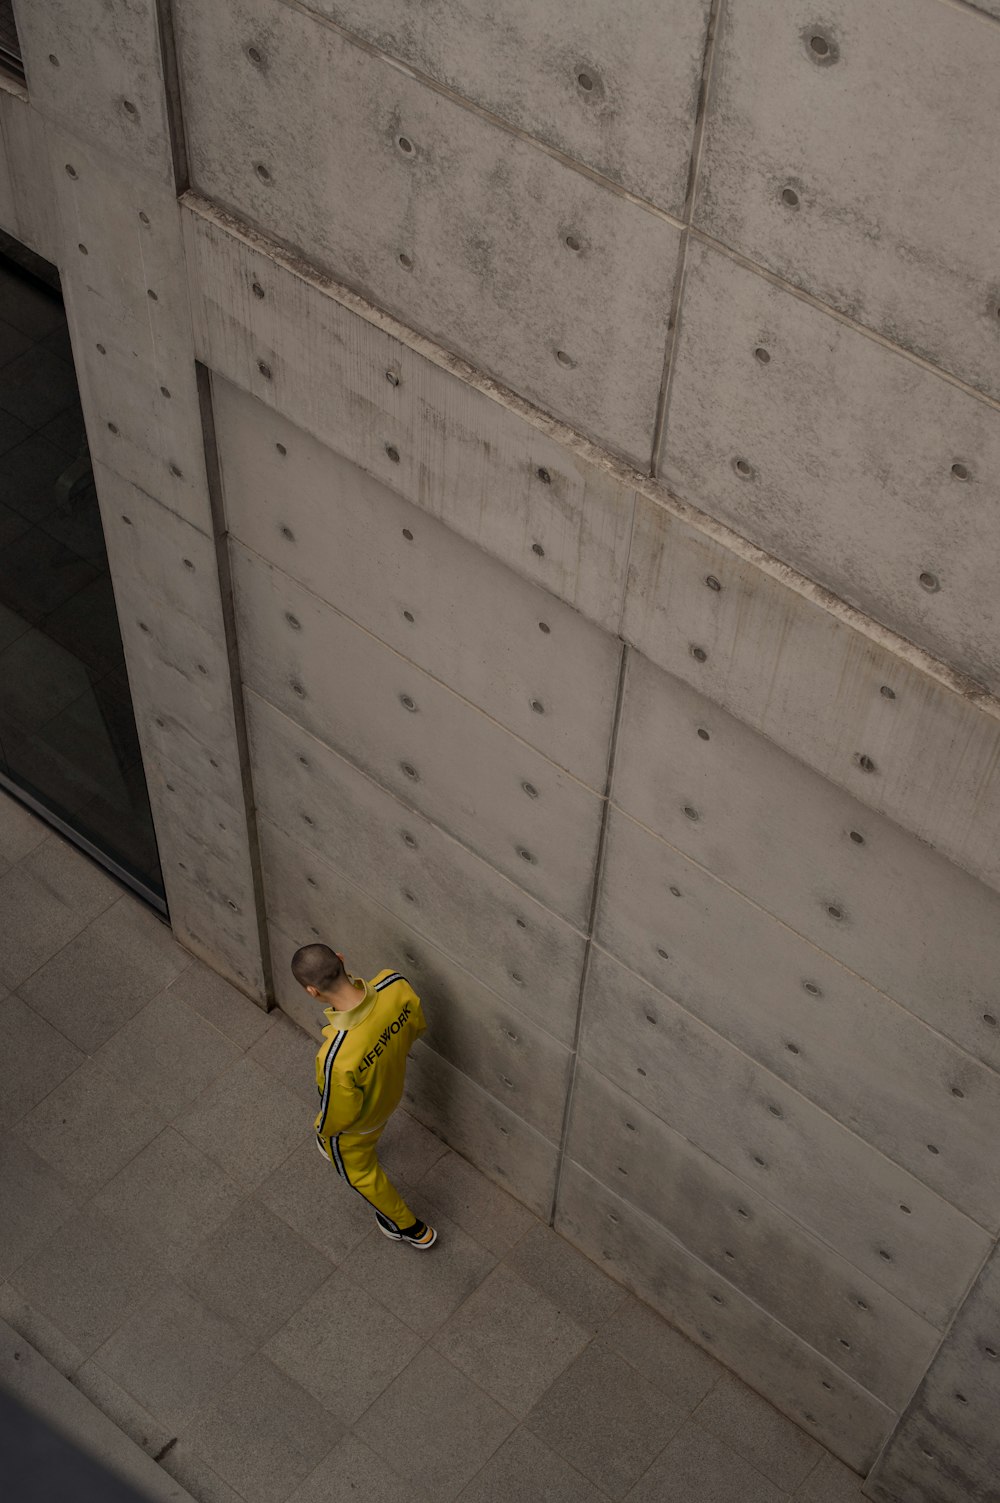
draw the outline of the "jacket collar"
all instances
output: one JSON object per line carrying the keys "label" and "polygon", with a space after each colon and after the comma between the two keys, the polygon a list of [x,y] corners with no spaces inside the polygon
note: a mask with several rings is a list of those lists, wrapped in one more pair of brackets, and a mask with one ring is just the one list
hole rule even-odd
{"label": "jacket collar", "polygon": [[324,1009],[324,1015],[329,1021],[329,1026],[338,1031],[349,1031],[369,1017],[375,1005],[377,994],[368,981],[352,976],[348,973],[350,979],[359,989],[359,1002],[347,1011],[328,1007]]}

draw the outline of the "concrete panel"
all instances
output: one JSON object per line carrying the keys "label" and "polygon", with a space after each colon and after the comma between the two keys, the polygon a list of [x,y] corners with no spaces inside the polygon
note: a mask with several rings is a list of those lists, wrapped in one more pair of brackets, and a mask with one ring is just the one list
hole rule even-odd
{"label": "concrete panel", "polygon": [[[426,1042],[505,1106],[550,1139],[557,1140],[561,1130],[569,1070],[569,1050],[544,1031],[525,1011],[518,1011],[372,899],[337,870],[283,836],[265,821],[261,832],[269,916],[284,935],[301,936],[296,943],[329,942],[342,949],[353,972],[372,976],[388,965],[401,969],[423,1001],[428,1028]],[[284,965],[275,978],[276,995],[284,1010],[300,1019],[320,1015]]]}
{"label": "concrete panel", "polygon": [[195,376],[187,273],[179,210],[171,191],[109,164],[100,151],[61,130],[49,128],[50,161],[59,214],[58,259],[92,455],[201,529],[210,531],[202,434]]}
{"label": "concrete panel", "polygon": [[628,0],[611,10],[599,0],[557,0],[544,6],[523,0],[505,6],[501,16],[480,0],[444,0],[434,5],[402,8],[386,0],[311,0],[310,8],[515,125],[666,210],[680,215],[684,205],[709,6],[707,2]]}
{"label": "concrete panel", "polygon": [[1000,1403],[1000,1252],[994,1248],[900,1423],[887,1444],[863,1490],[866,1496],[880,1503],[958,1503],[995,1498],[1000,1470],[1000,1433],[995,1422]]}
{"label": "concrete panel", "polygon": [[643,466],[649,462],[680,235],[674,224],[502,129],[280,0],[245,0],[209,9],[197,0],[179,0],[175,7],[191,179],[196,190],[233,209],[534,402]]}
{"label": "concrete panel", "polygon": [[696,216],[700,227],[859,320],[993,395],[1000,395],[997,337],[998,288],[995,251],[1000,229],[1000,182],[993,142],[1000,72],[1000,30],[973,11],[932,0],[832,0],[819,17],[811,0],[795,0],[777,9],[767,0],[734,0],[722,17]]}
{"label": "concrete panel", "polygon": [[[996,1069],[1000,1069],[1000,1028],[983,1020],[995,1017],[996,979],[1000,969],[1000,896],[767,741],[681,682],[636,653],[631,654],[615,761],[614,801],[635,818],[891,996],[923,1020]],[[684,808],[695,808],[700,819],[687,818]],[[665,920],[670,906],[663,888]]]}
{"label": "concrete panel", "polygon": [[173,179],[163,72],[161,64],[156,0],[41,0],[21,0],[17,7],[17,26],[32,104],[49,118],[67,124],[103,149],[169,185]]}
{"label": "concrete panel", "polygon": [[557,1148],[441,1056],[419,1042],[411,1054],[404,1097],[405,1108],[497,1184],[540,1217],[548,1219],[555,1183]]}
{"label": "concrete panel", "polygon": [[698,529],[655,501],[638,495],[623,633],[641,652],[879,812],[884,813],[993,887],[1000,888],[1000,702],[836,602],[822,590],[738,542],[722,528]]}
{"label": "concrete panel", "polygon": [[[188,195],[183,205],[190,264],[195,268],[195,320],[198,357],[270,406],[294,416],[294,421],[524,577],[538,583],[611,632],[618,631],[633,507],[631,487],[564,447],[552,422],[522,404],[502,404],[489,381],[276,247],[251,236],[245,225],[217,216],[209,205]],[[517,406],[532,414],[536,422],[525,422]]]}
{"label": "concrete panel", "polygon": [[606,1188],[574,1163],[568,1161],[561,1178],[555,1229],[740,1377],[857,1472],[867,1472],[893,1422],[894,1412],[678,1243],[649,1218]]}
{"label": "concrete panel", "polygon": [[51,261],[56,261],[54,204],[49,182],[48,149],[43,116],[28,103],[23,89],[12,81],[2,80],[0,84],[0,226],[33,251]]}
{"label": "concrete panel", "polygon": [[[256,797],[261,812],[288,838],[328,864],[341,868],[371,899],[447,953],[508,1002],[566,1044],[573,1040],[585,943],[585,939],[410,807],[403,805],[258,697],[250,696],[249,709]],[[285,856],[279,863],[285,880],[302,896],[306,873],[294,878],[294,863]],[[269,891],[275,893],[270,875],[278,858],[276,852],[268,864]]]}
{"label": "concrete panel", "polygon": [[674,1129],[740,1177],[923,1318],[943,1329],[991,1241],[988,1233],[707,1026],[594,947],[583,1011],[582,1056]]}
{"label": "concrete panel", "polygon": [[259,1004],[267,992],[247,844],[245,811],[226,804],[203,787],[192,772],[169,762],[143,737],[144,765],[158,837],[172,933],[188,949]]}
{"label": "concrete panel", "polygon": [[[224,381],[214,382],[217,439],[222,459],[228,529],[243,543],[594,788],[604,792],[620,655],[620,641],[528,582],[310,436]],[[531,710],[536,700],[546,706],[544,715]],[[582,682],[589,687],[585,696],[572,691]]]}
{"label": "concrete panel", "polygon": [[678,1242],[892,1409],[903,1409],[940,1342],[940,1333],[786,1215],[587,1065],[581,1065],[576,1078],[571,1126],[566,1151],[570,1159],[659,1224]]}
{"label": "concrete panel", "polygon": [[526,744],[276,570],[236,545],[233,556],[242,669],[246,684],[398,796],[402,797],[556,912],[581,927],[587,919],[602,800]]}
{"label": "concrete panel", "polygon": [[98,463],[95,473],[124,649],[172,926],[177,937],[256,1000],[264,995],[254,884],[214,545],[203,533]]}
{"label": "concrete panel", "polygon": [[973,1218],[995,1231],[1000,1224],[1000,1166],[992,1149],[1000,1123],[1000,1077],[759,908],[616,810],[611,811],[596,933],[600,943],[639,974]]}
{"label": "concrete panel", "polygon": [[689,258],[679,342],[675,353],[662,479],[675,491],[854,605],[996,690],[1000,685],[1000,604],[995,586],[995,560],[1000,550],[1000,510],[996,504],[1000,457],[1000,414],[991,406],[707,246],[694,244]]}

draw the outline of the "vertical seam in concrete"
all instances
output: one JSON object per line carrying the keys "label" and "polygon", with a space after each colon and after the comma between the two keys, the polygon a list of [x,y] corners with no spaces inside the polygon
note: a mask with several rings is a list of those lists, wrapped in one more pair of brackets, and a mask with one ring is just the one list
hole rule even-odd
{"label": "vertical seam in concrete", "polygon": [[196,375],[217,568],[229,672],[234,724],[246,821],[255,914],[265,993],[265,1009],[275,1001],[263,881],[263,869],[258,830],[237,629],[221,471],[214,419],[210,370],[196,361]]}
{"label": "vertical seam in concrete", "polygon": [[917,1380],[906,1402],[899,1410],[895,1424],[881,1446],[867,1474],[866,1480],[875,1479],[876,1484],[880,1484],[880,1479],[875,1477],[875,1473],[888,1461],[892,1447],[901,1441],[901,1433],[919,1393],[923,1389],[946,1342],[957,1322],[965,1305],[981,1279],[984,1271],[994,1256],[1000,1256],[1000,1238],[995,1238],[976,1270],[971,1276],[962,1297],[958,1302],[951,1319],[940,1335],[935,1351]]}
{"label": "vertical seam in concrete", "polygon": [[709,107],[716,43],[723,0],[712,0],[707,27],[698,104],[693,135],[676,277],[667,334],[650,461],[650,475],[658,477],[665,432],[673,370],[673,357],[678,335],[691,235],[691,223],[695,202]]}
{"label": "vertical seam in concrete", "polygon": [[173,0],[156,0],[156,13],[168,130],[175,183],[175,191],[178,196],[189,188],[187,144],[184,125],[173,13]]}
{"label": "vertical seam in concrete", "polygon": [[628,644],[620,641],[620,663],[609,745],[607,773],[586,936],[586,943],[577,1006],[571,1055],[570,1071],[559,1143],[554,1187],[548,1222],[549,1227],[554,1224],[564,1162],[576,1080],[585,993],[589,974],[597,909],[601,891],[614,770],[628,661]]}

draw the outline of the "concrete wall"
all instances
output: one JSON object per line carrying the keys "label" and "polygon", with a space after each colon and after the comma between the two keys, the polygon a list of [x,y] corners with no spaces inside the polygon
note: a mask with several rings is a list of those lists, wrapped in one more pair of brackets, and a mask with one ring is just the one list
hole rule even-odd
{"label": "concrete wall", "polygon": [[1000,297],[995,136],[1000,7],[947,0],[829,0],[820,19],[802,0],[629,0],[486,5],[340,0],[38,0],[18,6],[29,88],[0,91],[2,226],[57,262],[64,281],[174,927],[247,991],[317,1028],[286,964],[297,943],[329,937],[360,971],[397,964],[425,998],[431,1029],[413,1057],[407,1098],[413,1112],[855,1468],[878,1503],[956,1503],[995,1497],[1000,1203],[1000,656],[999,643]]}

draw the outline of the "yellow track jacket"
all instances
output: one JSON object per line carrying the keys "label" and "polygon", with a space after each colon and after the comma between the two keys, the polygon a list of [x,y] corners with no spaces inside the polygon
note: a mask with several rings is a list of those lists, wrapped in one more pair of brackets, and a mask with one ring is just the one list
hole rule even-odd
{"label": "yellow track jacket", "polygon": [[323,1043],[316,1057],[316,1081],[321,1103],[314,1127],[321,1152],[332,1159],[331,1140],[341,1133],[372,1135],[381,1130],[402,1097],[408,1050],[427,1028],[418,997],[404,978],[394,971],[382,971],[370,982],[366,982],[358,1005],[347,1011],[325,1008],[329,1024],[323,1030]]}

